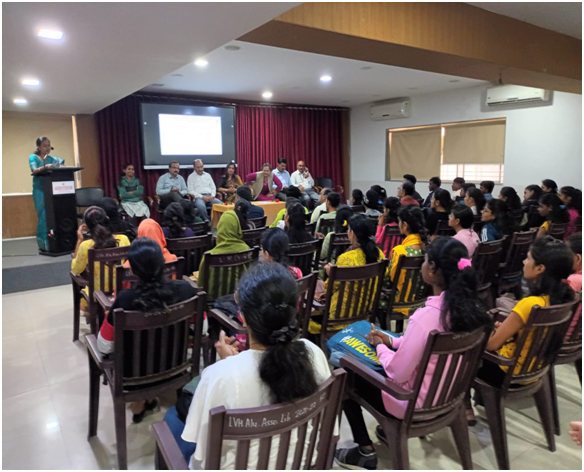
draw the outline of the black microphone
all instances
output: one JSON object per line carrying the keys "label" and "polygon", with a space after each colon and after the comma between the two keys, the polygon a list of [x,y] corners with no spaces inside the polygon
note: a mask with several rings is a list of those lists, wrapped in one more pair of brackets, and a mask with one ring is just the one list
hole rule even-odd
{"label": "black microphone", "polygon": [[52,147],[49,149],[54,150],[54,147]]}

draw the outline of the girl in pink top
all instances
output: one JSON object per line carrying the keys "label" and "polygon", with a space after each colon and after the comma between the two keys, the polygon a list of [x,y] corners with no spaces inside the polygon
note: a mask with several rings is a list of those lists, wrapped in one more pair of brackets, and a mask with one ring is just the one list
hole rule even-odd
{"label": "girl in pink top", "polygon": [[565,186],[560,189],[558,195],[567,209],[570,217],[570,220],[566,229],[564,239],[567,240],[570,236],[576,232],[576,223],[579,217],[581,220],[582,204],[582,191],[571,186]]}
{"label": "girl in pink top", "polygon": [[452,209],[449,218],[449,226],[456,231],[456,235],[453,237],[465,245],[469,253],[469,257],[472,258],[477,247],[480,242],[480,237],[472,228],[474,220],[474,216],[471,209],[468,206],[460,204],[455,204]]}
{"label": "girl in pink top", "polygon": [[[581,292],[582,288],[582,232],[571,234],[566,243],[573,253],[574,257],[574,264],[573,266],[574,274],[570,275],[567,280],[571,288],[576,292]],[[580,303],[574,316],[568,328],[565,338],[566,340],[570,338],[581,317],[582,311],[582,304]],[[581,359],[579,359],[580,364],[580,373],[581,371]]]}
{"label": "girl in pink top", "polygon": [[[409,319],[409,324],[403,337],[393,339],[372,327],[372,331],[367,337],[371,345],[375,347],[380,361],[388,378],[406,390],[412,391],[429,334],[432,330],[456,332],[471,332],[479,328],[492,327],[493,321],[479,301],[476,292],[476,276],[469,259],[468,251],[462,243],[450,237],[438,237],[428,246],[422,268],[422,276],[425,282],[433,287],[433,296],[429,297],[425,307],[418,309]],[[360,405],[352,400],[344,400],[343,409],[350,424],[357,447],[337,450],[335,456],[340,464],[375,469],[377,465],[377,456],[368,434]],[[396,399],[378,389],[360,377],[355,377],[355,387],[361,397],[380,410],[384,409],[396,418],[403,418],[407,403]],[[432,357],[428,364],[416,404],[417,408],[423,406],[437,362]],[[384,439],[383,430],[378,426],[377,435]]]}
{"label": "girl in pink top", "polygon": [[384,200],[384,213],[378,217],[378,225],[376,233],[376,243],[382,250],[385,256],[389,258],[393,247],[401,243],[403,236],[401,235],[391,238],[389,238],[384,242],[383,237],[385,230],[385,226],[398,226],[398,220],[397,213],[401,205],[400,199],[396,197],[389,197]]}

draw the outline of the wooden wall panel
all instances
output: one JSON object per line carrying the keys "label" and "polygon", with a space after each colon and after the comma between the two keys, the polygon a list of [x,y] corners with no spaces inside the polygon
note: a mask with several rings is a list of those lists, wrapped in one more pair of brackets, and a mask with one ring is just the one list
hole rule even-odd
{"label": "wooden wall panel", "polygon": [[95,115],[75,115],[79,150],[79,156],[80,166],[85,169],[81,171],[82,187],[100,187],[99,176],[100,168],[99,143]]}
{"label": "wooden wall panel", "polygon": [[38,220],[32,195],[22,195],[8,196],[2,195],[2,239],[18,238],[22,237],[35,236],[36,234]]}

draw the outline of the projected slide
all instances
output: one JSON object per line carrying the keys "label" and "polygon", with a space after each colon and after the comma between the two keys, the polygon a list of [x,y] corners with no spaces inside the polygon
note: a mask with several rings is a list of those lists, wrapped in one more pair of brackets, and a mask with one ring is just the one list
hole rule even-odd
{"label": "projected slide", "polygon": [[223,155],[222,142],[222,136],[221,117],[217,116],[204,116],[179,114],[159,114],[160,149],[161,155],[180,155],[184,156],[201,155]]}

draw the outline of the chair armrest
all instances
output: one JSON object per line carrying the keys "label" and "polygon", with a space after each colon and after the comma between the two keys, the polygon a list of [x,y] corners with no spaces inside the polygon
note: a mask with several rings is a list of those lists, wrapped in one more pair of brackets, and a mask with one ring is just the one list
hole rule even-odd
{"label": "chair armrest", "polygon": [[489,309],[488,313],[495,321],[499,321],[502,322],[506,320],[510,313],[510,311],[508,311],[502,308],[495,308],[490,310]]}
{"label": "chair armrest", "polygon": [[149,196],[146,197],[149,204],[150,205],[152,205],[153,201],[153,198]]}
{"label": "chair armrest", "polygon": [[242,324],[235,320],[234,320],[219,309],[214,309],[207,311],[207,315],[212,318],[218,321],[220,325],[228,329],[229,331],[239,335],[243,335],[247,334],[247,330]]}
{"label": "chair armrest", "polygon": [[111,308],[113,304],[113,297],[108,297],[103,291],[99,290],[99,291],[94,292],[94,298],[97,303],[101,306],[104,311],[105,312],[109,311]]}
{"label": "chair armrest", "polygon": [[406,401],[412,399],[415,393],[404,389],[386,377],[383,376],[371,369],[358,360],[353,357],[346,355],[340,359],[340,366],[355,373],[370,383],[398,400]]}
{"label": "chair armrest", "polygon": [[153,424],[152,427],[152,435],[157,445],[158,451],[164,462],[164,468],[168,470],[189,470],[188,466],[168,425],[164,420]]}
{"label": "chair armrest", "polygon": [[105,370],[103,369],[109,368],[113,369],[114,365],[114,361],[106,359],[97,347],[97,337],[93,334],[89,334],[84,337],[88,351],[96,363],[100,370]]}
{"label": "chair armrest", "polygon": [[490,361],[500,366],[509,366],[513,365],[515,361],[512,359],[507,358],[499,355],[494,352],[490,351],[485,351],[483,354],[483,359],[486,360]]}
{"label": "chair armrest", "polygon": [[84,287],[87,286],[88,282],[85,278],[78,274],[74,274],[73,272],[70,272],[70,276],[73,283],[74,283],[80,287]]}
{"label": "chair armrest", "polygon": [[312,305],[314,309],[319,310],[324,310],[325,306],[325,305],[315,300],[313,300]]}
{"label": "chair armrest", "polygon": [[198,286],[196,282],[191,279],[190,278],[189,276],[185,275],[183,275],[183,280],[189,282],[194,289],[199,293],[204,292],[204,290],[203,288]]}

